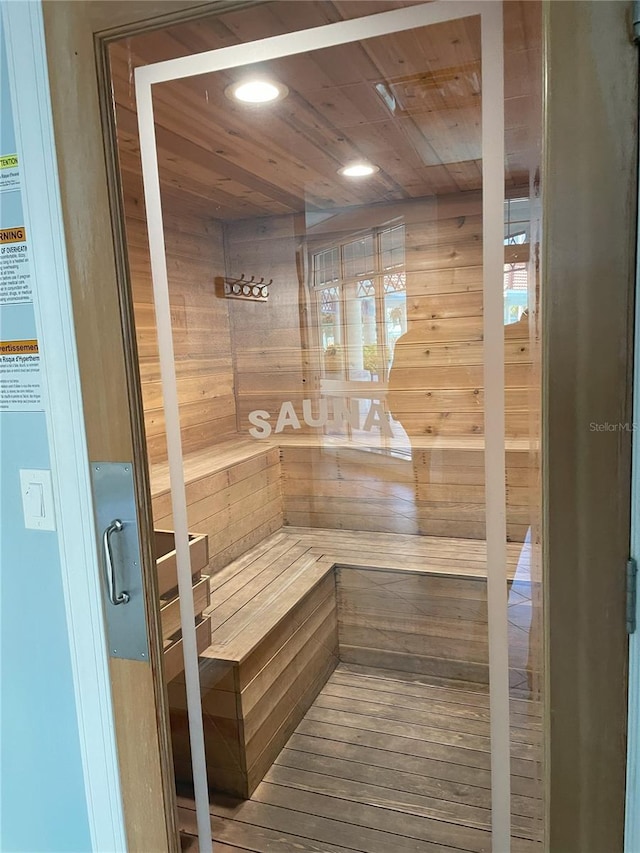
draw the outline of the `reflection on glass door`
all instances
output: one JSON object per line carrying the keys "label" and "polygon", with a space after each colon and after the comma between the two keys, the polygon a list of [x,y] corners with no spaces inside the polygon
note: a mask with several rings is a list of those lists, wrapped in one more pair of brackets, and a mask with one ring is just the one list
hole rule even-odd
{"label": "reflection on glass door", "polygon": [[[503,69],[500,5],[380,3],[385,19],[364,16],[356,36],[334,4],[273,2],[220,15],[113,48],[121,152],[150,448],[156,483],[155,525],[171,530],[148,279],[134,179],[137,165],[126,71],[134,59],[153,64],[164,50],[211,49],[212,66],[177,64],[177,79],[143,69],[153,83],[153,100],[175,362],[189,532],[208,536],[209,595],[201,594],[203,635],[198,662],[211,819],[217,837],[246,850],[264,844],[264,832],[289,849],[386,851],[442,848],[475,851],[539,851],[542,839],[540,670],[539,485],[539,283],[534,263],[540,228],[536,165],[539,161],[540,13],[538,3],[505,4]],[[179,674],[169,682],[176,775],[186,799],[184,830],[193,835],[185,677]],[[292,27],[288,47],[268,39]],[[177,145],[196,159],[175,159]]]}
{"label": "reflection on glass door", "polygon": [[[362,430],[359,423],[368,424],[374,419],[378,409],[383,412],[385,424],[389,422],[389,411],[386,402],[386,387],[392,361],[395,343],[407,330],[405,254],[404,250],[405,228],[403,223],[380,228],[372,228],[369,232],[312,253],[313,284],[322,321],[325,380],[324,392],[342,394],[340,403],[358,411],[339,431],[361,445],[381,450],[402,449],[405,435],[396,436],[391,427]],[[340,333],[336,329],[339,317],[345,318]],[[344,341],[344,349],[337,341]],[[352,428],[357,419],[358,427]]]}

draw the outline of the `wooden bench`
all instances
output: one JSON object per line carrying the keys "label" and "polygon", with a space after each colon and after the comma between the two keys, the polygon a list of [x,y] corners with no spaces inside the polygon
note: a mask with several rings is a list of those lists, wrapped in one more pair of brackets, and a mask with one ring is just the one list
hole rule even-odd
{"label": "wooden bench", "polygon": [[[372,667],[423,674],[432,677],[487,685],[489,681],[486,563],[486,544],[482,541],[369,533],[364,536],[347,531],[336,532],[329,541],[328,531],[305,531],[305,540],[330,551],[335,560],[339,623],[340,661]],[[509,638],[510,666],[513,684],[530,683],[540,665],[536,626],[532,624],[532,597],[539,592],[530,579],[530,552],[519,543],[508,543],[507,548],[507,574],[509,585]]]}
{"label": "wooden bench", "polygon": [[[249,439],[239,438],[184,457],[184,471],[189,529],[207,535],[209,548],[209,572],[215,572],[280,528],[283,523],[280,462],[278,448]],[[151,467],[151,487],[154,524],[157,529],[173,529],[168,464],[162,463]]]}
{"label": "wooden bench", "polygon": [[[212,622],[212,644],[201,653],[200,673],[210,788],[249,798],[339,661],[483,683],[488,681],[485,543],[462,539],[427,538],[408,535],[296,528],[283,528],[212,577],[212,606],[205,612]],[[176,779],[189,782],[191,772],[183,679],[177,678],[169,686]],[[514,577],[523,546],[508,545],[509,575]],[[526,581],[519,584],[519,607],[526,606]]]}
{"label": "wooden bench", "polygon": [[[200,663],[209,785],[238,796],[249,797],[339,661],[480,683],[488,682],[485,543],[472,538],[483,534],[484,501],[482,439],[426,438],[411,460],[354,449],[353,445],[324,438],[322,448],[307,436],[278,436],[278,445],[240,438],[184,458],[189,528],[209,536],[212,605],[202,614],[212,628],[199,628]],[[183,677],[179,675],[168,683],[177,780],[189,781],[191,774]],[[507,454],[507,485],[511,503],[524,500],[530,468],[528,447],[511,444]],[[152,478],[154,518],[158,526],[172,526],[168,472],[166,465],[153,467]],[[528,633],[510,625],[510,638],[525,666],[530,652]],[[509,544],[510,571],[514,575],[521,545]],[[528,508],[511,531],[515,538],[523,539]],[[425,517],[438,536],[416,536]],[[520,608],[531,614],[531,589],[519,598]],[[167,665],[169,678],[177,670]]]}
{"label": "wooden bench", "polygon": [[[485,538],[484,447],[483,437],[427,436],[415,442],[411,459],[361,450],[352,443],[320,436],[279,434],[277,442],[240,438],[185,456],[184,464],[189,528],[209,536],[209,571],[214,573],[284,525],[478,539]],[[522,542],[532,521],[531,495],[535,493],[539,469],[525,440],[508,439],[506,457],[507,528],[510,541]],[[156,528],[172,529],[168,467],[163,464],[152,467],[153,514]]]}
{"label": "wooden bench", "polygon": [[[201,653],[200,674],[209,786],[242,797],[249,797],[306,712],[339,660],[334,565],[283,531],[272,536],[211,578],[213,606],[205,613],[212,623],[211,645]],[[181,677],[168,684],[176,779],[189,782],[191,775],[184,681]]]}

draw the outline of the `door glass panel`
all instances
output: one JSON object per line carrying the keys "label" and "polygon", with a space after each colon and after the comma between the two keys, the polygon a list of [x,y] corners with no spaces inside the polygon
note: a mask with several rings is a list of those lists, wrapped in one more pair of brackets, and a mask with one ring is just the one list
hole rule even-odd
{"label": "door glass panel", "polygon": [[[249,850],[273,832],[288,849],[353,850],[492,849],[491,742],[487,540],[486,406],[488,386],[504,391],[506,515],[507,578],[501,581],[510,687],[511,829],[514,850],[541,850],[539,383],[539,189],[536,171],[540,150],[539,3],[505,4],[505,158],[494,177],[508,199],[490,229],[484,218],[486,159],[483,149],[483,61],[479,15],[414,27],[318,48],[256,63],[250,50],[239,66],[153,86],[190,531],[208,535],[210,595],[200,615],[211,624],[199,665],[214,835]],[[157,62],[170,45],[205,45],[206,32],[226,33],[230,44],[272,34],[291,5],[275,2],[227,14],[113,46],[114,85],[149,448],[156,484],[165,470],[147,269],[141,259],[136,153],[127,73],[133,63]],[[183,792],[190,783],[183,679],[178,674],[169,684],[176,776]],[[295,3],[296,24],[314,26],[359,14],[354,4]],[[278,95],[271,103],[241,103],[234,88],[253,79],[272,84]],[[504,337],[504,358],[486,382],[485,358]],[[165,496],[157,486],[155,524],[172,528]],[[498,275],[485,276],[485,240],[493,239]],[[486,336],[485,304],[495,309],[491,336]],[[193,835],[186,803],[183,829]],[[509,780],[508,760],[495,771]],[[380,11],[404,8],[393,2],[380,4]]]}

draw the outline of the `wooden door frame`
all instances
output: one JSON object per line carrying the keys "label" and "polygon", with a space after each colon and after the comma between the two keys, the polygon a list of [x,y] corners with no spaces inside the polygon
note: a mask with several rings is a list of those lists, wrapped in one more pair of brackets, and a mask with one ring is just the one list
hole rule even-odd
{"label": "wooden door frame", "polygon": [[[545,621],[547,762],[547,848],[565,853],[623,849],[627,641],[624,632],[624,568],[628,551],[630,508],[630,432],[592,432],[590,424],[630,421],[635,216],[636,126],[637,111],[636,54],[628,36],[627,2],[544,2],[546,67],[554,82],[546,89],[544,191],[545,240],[543,250],[543,428]],[[105,156],[96,59],[103,72],[104,46],[109,40],[226,9],[228,2],[193,3],[188,0],[121,0],[85,2],[47,0],[44,11],[56,143],[90,458],[146,460],[130,291],[123,251],[120,202],[109,188],[110,152]],[[175,804],[157,608],[149,607],[155,704],[135,733],[148,740],[156,760],[153,783],[157,803],[164,803],[163,832],[166,849],[176,850]],[[150,602],[155,591],[150,538],[152,527],[147,464],[134,465],[144,552],[144,576]],[[149,816],[141,813],[131,780],[122,775],[129,849],[149,849]],[[129,412],[115,435],[108,416],[122,411],[123,388]],[[104,328],[122,329],[122,347],[99,335]],[[129,733],[118,727],[120,749],[126,751]],[[103,386],[100,398],[92,391],[98,381]],[[603,280],[613,283],[603,296]]]}
{"label": "wooden door frame", "polygon": [[544,587],[545,601],[548,849],[565,853],[598,853],[623,850],[628,641],[625,629],[625,581],[630,529],[631,431],[599,431],[591,425],[631,423],[631,409],[636,221],[637,121],[638,117],[637,50],[631,39],[630,2],[545,2],[546,78],[544,197],[543,300],[543,401]]}
{"label": "wooden door frame", "polygon": [[[119,2],[50,1],[42,3],[51,99],[72,302],[89,459],[107,462],[132,461],[142,556],[142,572],[149,640],[149,662],[111,659],[109,664],[127,848],[131,851],[167,850],[176,853],[179,849],[176,800],[166,693],[163,675],[162,642],[152,533],[153,523],[131,294],[124,248],[120,201],[107,167],[113,168],[113,161],[106,160],[100,90],[98,72],[105,44],[115,36],[167,25],[187,14],[190,18],[217,8],[220,4],[138,0]],[[107,329],[113,330],[118,340],[103,333]]]}

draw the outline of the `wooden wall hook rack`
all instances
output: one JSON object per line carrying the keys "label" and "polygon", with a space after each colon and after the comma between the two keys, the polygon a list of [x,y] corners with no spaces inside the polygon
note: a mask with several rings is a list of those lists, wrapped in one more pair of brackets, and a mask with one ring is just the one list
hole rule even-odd
{"label": "wooden wall hook rack", "polygon": [[239,278],[234,278],[224,277],[224,296],[232,298],[249,299],[255,301],[266,301],[269,296],[269,289],[274,279],[266,280],[262,277],[258,279],[254,275],[247,279],[243,273]]}

